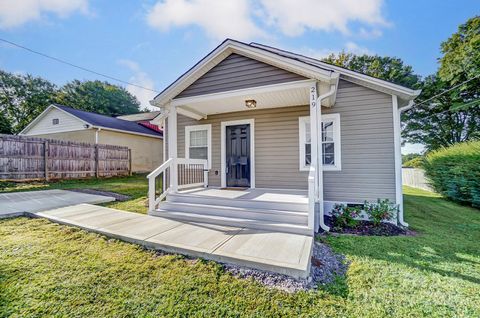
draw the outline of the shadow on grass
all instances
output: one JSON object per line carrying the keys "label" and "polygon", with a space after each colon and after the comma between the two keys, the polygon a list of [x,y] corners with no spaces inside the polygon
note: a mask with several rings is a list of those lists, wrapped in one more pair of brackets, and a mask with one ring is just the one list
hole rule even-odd
{"label": "shadow on grass", "polygon": [[453,277],[480,285],[480,273],[477,268],[480,263],[480,250],[478,246],[480,239],[480,210],[459,205],[428,192],[407,189],[404,197],[406,218],[412,229],[418,232],[418,236],[376,237],[330,237],[328,241],[335,251],[348,255],[363,257],[367,257],[392,263],[397,263],[421,270],[439,274],[443,276]]}

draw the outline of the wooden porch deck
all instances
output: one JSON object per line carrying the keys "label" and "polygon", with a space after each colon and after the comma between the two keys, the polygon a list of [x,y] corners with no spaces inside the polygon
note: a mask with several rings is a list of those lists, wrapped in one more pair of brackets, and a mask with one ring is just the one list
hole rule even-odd
{"label": "wooden porch deck", "polygon": [[290,233],[312,235],[313,231],[308,225],[308,192],[304,190],[249,189],[244,189],[197,188],[168,194],[166,201],[161,202],[156,210],[150,211],[151,215],[179,220],[249,228]]}

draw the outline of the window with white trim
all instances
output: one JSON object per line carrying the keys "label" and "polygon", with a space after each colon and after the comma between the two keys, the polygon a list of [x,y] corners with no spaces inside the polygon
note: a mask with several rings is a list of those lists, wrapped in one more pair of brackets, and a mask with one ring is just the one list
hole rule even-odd
{"label": "window with white trim", "polygon": [[204,159],[208,161],[208,168],[211,169],[211,127],[210,123],[205,125],[185,126],[185,154],[186,158],[193,159]]}
{"label": "window with white trim", "polygon": [[[322,131],[322,136],[320,142],[322,149],[323,170],[341,170],[340,139],[340,114],[322,114],[322,123],[321,127]],[[299,117],[299,136],[300,156],[299,158],[301,171],[308,171],[310,166],[312,157],[311,150],[311,136],[310,119],[309,115],[304,117]]]}

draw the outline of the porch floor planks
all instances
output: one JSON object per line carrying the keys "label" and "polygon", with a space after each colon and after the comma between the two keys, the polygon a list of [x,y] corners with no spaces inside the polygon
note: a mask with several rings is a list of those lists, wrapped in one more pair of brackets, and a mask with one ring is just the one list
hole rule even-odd
{"label": "porch floor planks", "polygon": [[179,194],[189,194],[208,197],[217,198],[236,199],[258,201],[276,202],[295,203],[299,203],[308,204],[308,190],[303,190],[287,189],[283,190],[275,189],[263,189],[259,188],[255,189],[244,189],[240,190],[224,188],[197,188],[195,189],[180,191]]}
{"label": "porch floor planks", "polygon": [[183,254],[196,257],[270,271],[297,277],[305,277],[309,275],[310,261],[310,255],[312,248],[313,240],[312,236],[279,232],[183,221],[177,221],[156,216],[151,216],[128,212],[87,204],[77,205],[34,213],[37,217],[42,217],[61,224],[76,226],[83,229],[144,246],[148,248]]}

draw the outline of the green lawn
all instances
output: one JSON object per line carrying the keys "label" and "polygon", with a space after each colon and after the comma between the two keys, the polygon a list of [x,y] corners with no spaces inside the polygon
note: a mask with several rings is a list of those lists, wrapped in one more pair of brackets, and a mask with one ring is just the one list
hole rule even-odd
{"label": "green lawn", "polygon": [[[480,317],[480,211],[449,202],[427,192],[405,188],[406,218],[418,235],[413,237],[329,237],[325,240],[339,253],[344,253],[351,262],[346,281],[340,281],[323,291],[291,294],[266,288],[254,282],[233,278],[213,262],[187,260],[178,256],[157,256],[134,245],[112,240],[74,228],[51,223],[45,220],[20,218],[0,221],[0,317],[9,316],[27,317],[56,316],[132,317],[137,316],[271,316],[386,317]],[[133,177],[129,179],[114,179],[100,182],[94,187],[134,195],[134,201],[142,200],[146,189],[142,177]],[[53,185],[62,188],[77,187],[65,183]],[[134,210],[143,205],[138,203],[130,203]],[[81,185],[87,187],[96,182],[86,181]],[[125,185],[125,180],[131,181],[130,185]]]}

